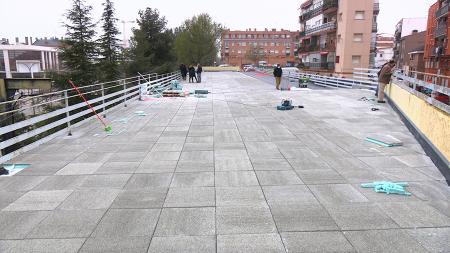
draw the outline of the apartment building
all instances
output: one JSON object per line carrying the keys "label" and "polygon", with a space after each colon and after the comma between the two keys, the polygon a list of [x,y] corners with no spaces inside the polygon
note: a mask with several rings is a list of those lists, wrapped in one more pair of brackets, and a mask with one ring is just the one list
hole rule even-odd
{"label": "apartment building", "polygon": [[295,53],[296,43],[298,40],[298,32],[292,32],[284,29],[278,30],[274,29],[270,30],[258,31],[255,29],[247,29],[244,31],[236,31],[226,30],[222,33],[221,42],[221,54],[223,63],[235,66],[241,66],[245,64],[254,64],[263,63],[268,65],[279,64],[286,66],[295,66]]}
{"label": "apartment building", "polygon": [[[397,66],[399,66],[398,60],[399,60],[402,50],[401,42],[404,37],[419,33],[427,30],[427,18],[423,17],[417,18],[403,18],[397,23],[394,36],[394,58],[397,62]],[[419,45],[413,47],[415,48],[419,46]]]}
{"label": "apartment building", "polygon": [[389,35],[379,34],[381,35],[377,35],[376,44],[376,50],[375,63],[374,67],[378,68],[390,60],[393,59],[394,53],[393,48],[394,50],[394,37]]}
{"label": "apartment building", "polygon": [[[435,74],[450,76],[450,45],[449,41],[450,27],[449,17],[450,7],[450,0],[439,0],[429,8],[429,12],[425,42],[425,50],[424,54],[425,66],[425,72]],[[441,85],[449,86],[448,79],[443,79]]]}
{"label": "apartment building", "polygon": [[305,71],[334,73],[341,76],[352,74],[354,68],[367,68],[371,65],[375,65],[376,48],[377,16],[379,13],[379,4],[378,0],[309,0],[303,2],[300,8],[300,40],[298,52],[302,67]]}
{"label": "apartment building", "polygon": [[423,47],[424,47],[425,41],[425,37],[426,33],[425,31],[421,32],[413,31],[412,34],[402,37],[398,43],[396,43],[397,47],[396,46],[395,52],[396,68],[405,70],[406,71],[409,67],[410,57],[409,53],[416,51],[422,51],[417,49]]}

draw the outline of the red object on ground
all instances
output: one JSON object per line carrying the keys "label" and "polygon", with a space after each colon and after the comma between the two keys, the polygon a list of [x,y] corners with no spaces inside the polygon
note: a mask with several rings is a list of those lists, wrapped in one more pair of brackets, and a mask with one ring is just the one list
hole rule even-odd
{"label": "red object on ground", "polygon": [[97,113],[95,110],[80,91],[78,87],[70,80],[68,80],[68,81],[74,89],[75,90],[76,90],[80,98],[81,97],[87,105],[89,107],[99,120],[104,126],[105,128],[109,127],[107,125],[101,118]]}

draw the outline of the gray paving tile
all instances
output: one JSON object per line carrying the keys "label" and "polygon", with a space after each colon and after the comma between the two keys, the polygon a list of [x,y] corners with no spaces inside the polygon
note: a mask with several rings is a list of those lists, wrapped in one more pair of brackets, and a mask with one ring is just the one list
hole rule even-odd
{"label": "gray paving tile", "polygon": [[44,181],[34,188],[32,189],[35,191],[42,191],[63,190],[73,190],[77,189],[77,187],[83,183],[87,176],[83,175],[75,175],[73,176],[50,176],[44,180]]}
{"label": "gray paving tile", "polygon": [[1,181],[0,182],[0,191],[17,192],[29,191],[44,181],[47,177],[45,176],[15,176],[11,177],[3,177]]}
{"label": "gray paving tile", "polygon": [[12,192],[0,191],[0,210],[6,207],[18,199],[23,195],[26,193],[24,192]]}
{"label": "gray paving tile", "polygon": [[148,253],[172,253],[185,252],[208,253],[216,253],[216,240],[214,236],[176,236],[174,237],[153,237],[149,248]]}
{"label": "gray paving tile", "polygon": [[86,176],[84,182],[77,188],[81,189],[100,188],[113,188],[122,189],[132,175],[133,174],[116,174],[112,175],[92,175]]}
{"label": "gray paving tile", "polygon": [[340,253],[357,252],[341,232],[333,232],[294,232],[282,233],[281,236],[288,252],[296,253],[305,252],[312,252],[335,253]]}
{"label": "gray paving tile", "polygon": [[86,152],[81,154],[72,161],[72,163],[103,163],[107,161],[114,153],[113,152],[109,153],[105,152]]}
{"label": "gray paving tile", "polygon": [[215,175],[215,183],[216,187],[237,187],[254,186],[259,185],[255,172],[251,171],[232,171],[228,172],[216,172]]}
{"label": "gray paving tile", "polygon": [[177,164],[175,172],[178,173],[198,172],[214,172],[214,167],[213,163],[208,163],[210,164],[191,162],[187,162],[181,163],[181,162]]}
{"label": "gray paving tile", "polygon": [[330,165],[326,162],[320,159],[299,160],[296,159],[288,159],[289,163],[296,171],[319,170],[325,170],[332,169]]}
{"label": "gray paving tile", "polygon": [[404,227],[437,227],[450,226],[450,218],[444,215],[434,208],[430,206],[425,202],[421,201],[421,202],[383,203],[379,203],[379,205],[385,213],[395,221],[399,226]]}
{"label": "gray paving tile", "polygon": [[283,159],[258,159],[256,160],[252,160],[253,167],[255,171],[262,170],[260,171],[268,170],[272,171],[279,170],[291,170],[293,169],[287,160]]}
{"label": "gray paving tile", "polygon": [[62,210],[72,210],[95,209],[105,209],[109,208],[112,203],[117,196],[121,191],[117,189],[92,189],[90,190],[78,190],[73,192],[58,208]]}
{"label": "gray paving tile", "polygon": [[214,163],[214,152],[212,151],[183,151],[180,156],[179,163],[189,162],[193,162],[205,164],[210,164]]}
{"label": "gray paving tile", "polygon": [[180,187],[184,188],[189,187],[213,186],[214,186],[214,173],[212,172],[195,172],[193,173],[177,173],[175,174],[171,184],[171,187]]}
{"label": "gray paving tile", "polygon": [[53,212],[37,226],[26,236],[29,238],[74,238],[89,237],[92,232],[102,217],[106,210],[79,210],[73,211],[61,210],[57,210]]}
{"label": "gray paving tile", "polygon": [[216,193],[216,206],[265,206],[266,202],[262,191],[260,187],[215,187]]}
{"label": "gray paving tile", "polygon": [[148,154],[144,159],[143,162],[146,163],[156,161],[176,161],[179,159],[181,152],[153,152],[153,151],[149,153]]}
{"label": "gray paving tile", "polygon": [[419,244],[430,252],[447,252],[450,248],[450,240],[447,239],[450,238],[450,228],[446,227],[447,228],[424,228],[422,229],[418,228],[407,230],[406,231],[409,235],[413,237]]}
{"label": "gray paving tile", "polygon": [[214,149],[214,145],[211,143],[185,143],[182,150],[185,151],[213,151]]}
{"label": "gray paving tile", "polygon": [[59,206],[73,191],[69,190],[64,190],[60,191],[32,191],[28,192],[2,210],[5,211],[30,211],[37,210],[35,211],[44,210],[53,210]]}
{"label": "gray paving tile", "polygon": [[287,232],[290,231],[316,231],[337,230],[338,228],[335,222],[328,213],[321,205],[317,204],[271,204],[270,206],[272,214],[274,218],[279,231]]}
{"label": "gray paving tile", "polygon": [[155,233],[155,236],[184,236],[207,235],[215,235],[215,208],[211,207],[203,207],[201,208],[163,208]]}
{"label": "gray paving tile", "polygon": [[426,181],[424,182],[413,182],[409,184],[408,190],[413,194],[419,198],[423,200],[438,201],[445,201],[450,202],[450,187],[448,187],[445,183],[441,182],[433,181]]}
{"label": "gray paving tile", "polygon": [[141,190],[126,190],[121,192],[114,201],[110,208],[119,208],[124,209],[129,208],[133,209],[142,208],[162,208],[168,189],[166,188],[151,188],[153,189]]}
{"label": "gray paving tile", "polygon": [[422,246],[403,230],[372,230],[370,231],[354,231],[344,232],[344,234],[349,240],[356,249],[360,252],[386,252],[387,249],[390,252],[409,252],[413,253],[428,252]]}
{"label": "gray paving tile", "polygon": [[427,156],[423,155],[405,155],[401,156],[394,156],[393,158],[405,164],[410,167],[419,167],[430,166],[434,166],[434,164],[431,159]]}
{"label": "gray paving tile", "polygon": [[314,196],[311,192],[306,186],[302,185],[293,185],[291,186],[263,186],[263,190],[268,203],[271,204],[317,204],[318,202]]}
{"label": "gray paving tile", "polygon": [[346,180],[338,173],[335,170],[331,169],[318,169],[316,170],[298,170],[296,171],[299,176],[304,183],[309,184],[329,184],[342,183],[346,183]]}
{"label": "gray paving tile", "polygon": [[107,160],[107,162],[141,162],[146,156],[148,152],[146,151],[144,152],[118,152],[116,153]]}
{"label": "gray paving tile", "polygon": [[214,156],[216,160],[225,159],[247,160],[249,160],[249,158],[246,150],[244,149],[220,149],[214,152]]}
{"label": "gray paving tile", "polygon": [[157,143],[153,146],[152,151],[157,152],[170,152],[168,151],[175,152],[179,151],[178,152],[182,151],[184,143]]}
{"label": "gray paving tile", "polygon": [[26,176],[26,175],[31,176],[36,176],[43,175],[41,176],[49,175],[53,175],[62,168],[67,165],[68,162],[66,162],[62,161],[62,162],[57,161],[53,161],[51,162],[47,162],[31,163],[30,167],[18,173],[17,175]]}
{"label": "gray paving tile", "polygon": [[228,207],[217,207],[216,210],[217,234],[243,234],[266,233],[272,233],[276,232],[276,228],[268,206],[230,206],[232,207],[226,206]]}
{"label": "gray paving tile", "polygon": [[157,223],[158,218],[160,211],[159,209],[110,209],[105,215],[102,219],[93,233],[91,237],[123,237],[124,235],[132,237],[137,236],[151,236]]}
{"label": "gray paving tile", "polygon": [[56,175],[77,175],[92,174],[98,169],[102,166],[102,163],[70,163],[56,173]]}
{"label": "gray paving tile", "polygon": [[217,253],[245,253],[249,252],[268,253],[283,253],[285,252],[283,244],[278,234],[241,234],[237,235],[219,235],[217,238]]}
{"label": "gray paving tile", "polygon": [[124,252],[131,253],[145,253],[150,243],[150,237],[132,237],[125,236],[117,238],[99,238],[99,237],[87,239],[83,246],[79,252],[82,253],[120,253]]}
{"label": "gray paving tile", "polygon": [[346,184],[329,184],[325,185],[313,185],[309,186],[310,189],[320,202],[325,205],[334,205],[355,203],[359,203],[368,202],[368,199],[356,189],[352,185]]}
{"label": "gray paving tile", "polygon": [[96,170],[94,174],[130,174],[135,173],[136,170],[140,164],[140,162],[105,162],[100,168]]}
{"label": "gray paving tile", "polygon": [[41,253],[76,253],[80,249],[83,244],[85,240],[83,237],[79,239],[45,239],[23,240],[14,240],[0,241],[0,252],[5,253],[22,253],[26,252]]}
{"label": "gray paving tile", "polygon": [[243,142],[230,143],[224,142],[219,142],[215,141],[214,144],[214,150],[233,150],[238,149],[245,150],[245,146]]}
{"label": "gray paving tile", "polygon": [[46,211],[37,211],[15,212],[10,212],[2,211],[0,214],[0,239],[22,239],[37,225],[44,219],[48,216],[50,212]]}
{"label": "gray paving tile", "polygon": [[253,170],[253,167],[249,159],[244,159],[224,158],[220,158],[215,160],[215,170],[218,171],[246,171]]}
{"label": "gray paving tile", "polygon": [[215,191],[214,187],[193,187],[189,188],[170,188],[165,201],[164,207],[202,207],[211,206],[211,207],[215,206]]}
{"label": "gray paving tile", "polygon": [[388,157],[380,156],[378,157],[360,157],[359,159],[363,161],[365,163],[373,168],[399,168],[406,167],[406,164],[403,163],[396,159],[392,157]]}
{"label": "gray paving tile", "polygon": [[374,204],[369,203],[365,204],[356,204],[342,205],[330,207],[326,207],[332,217],[338,225],[342,230],[355,230],[378,229],[383,229],[398,228],[399,226],[390,218],[383,212],[383,210]]}
{"label": "gray paving tile", "polygon": [[153,188],[168,188],[170,184],[172,177],[172,173],[165,173],[161,174],[136,174],[131,177],[126,185],[124,189],[129,190],[139,190]]}
{"label": "gray paving tile", "polygon": [[294,171],[256,171],[256,172],[260,185],[294,185],[303,184],[302,180],[300,179]]}
{"label": "gray paving tile", "polygon": [[175,169],[177,165],[177,161],[153,161],[151,162],[141,163],[135,172],[136,173],[171,173],[175,172]]}

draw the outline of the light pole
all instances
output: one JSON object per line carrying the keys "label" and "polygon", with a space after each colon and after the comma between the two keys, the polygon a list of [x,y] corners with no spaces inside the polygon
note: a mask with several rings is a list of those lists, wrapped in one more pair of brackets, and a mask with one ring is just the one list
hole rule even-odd
{"label": "light pole", "polygon": [[123,24],[123,46],[124,48],[128,48],[128,42],[126,34],[126,24],[129,23],[136,23],[136,21],[128,21],[123,20],[119,21]]}

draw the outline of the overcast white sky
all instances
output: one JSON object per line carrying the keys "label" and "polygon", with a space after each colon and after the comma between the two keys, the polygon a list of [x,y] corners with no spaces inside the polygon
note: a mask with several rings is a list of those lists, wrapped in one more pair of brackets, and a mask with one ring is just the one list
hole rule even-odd
{"label": "overcast white sky", "polygon": [[[259,29],[270,28],[297,30],[299,29],[298,19],[299,13],[297,9],[304,0],[228,0],[224,1],[210,0],[191,0],[187,1],[171,0],[114,0],[118,18],[124,20],[136,20],[138,11],[147,7],[156,8],[167,18],[169,27],[179,26],[185,19],[204,12],[208,13],[217,21],[231,29],[240,30],[248,28],[255,28]],[[5,37],[11,39],[18,36],[22,42],[25,36],[39,37],[64,36],[65,30],[61,24],[64,20],[63,14],[71,5],[71,0],[0,0],[0,38]],[[381,10],[379,18],[379,32],[394,34],[396,24],[401,18],[410,17],[426,17],[429,6],[437,0],[380,0]],[[94,16],[96,20],[100,19],[102,8],[101,4],[104,0],[86,0],[94,6]],[[122,32],[122,24],[119,28]]]}

